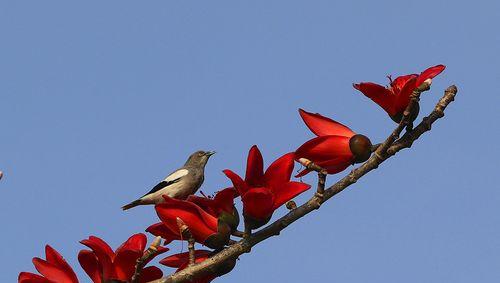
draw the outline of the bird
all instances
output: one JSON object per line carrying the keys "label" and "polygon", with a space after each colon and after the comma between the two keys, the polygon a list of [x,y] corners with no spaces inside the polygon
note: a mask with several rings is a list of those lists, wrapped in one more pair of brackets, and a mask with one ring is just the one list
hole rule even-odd
{"label": "bird", "polygon": [[190,155],[183,167],[180,168],[174,171],[156,185],[147,193],[138,199],[130,203],[123,206],[121,210],[126,210],[141,205],[157,204],[163,202],[164,200],[162,196],[165,195],[172,198],[179,199],[186,199],[190,195],[194,194],[200,187],[204,181],[204,170],[209,158],[216,152],[199,150]]}

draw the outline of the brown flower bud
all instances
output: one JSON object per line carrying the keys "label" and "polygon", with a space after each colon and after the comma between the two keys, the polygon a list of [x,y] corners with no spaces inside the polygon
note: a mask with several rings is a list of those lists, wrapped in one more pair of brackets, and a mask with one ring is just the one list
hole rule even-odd
{"label": "brown flower bud", "polygon": [[354,156],[354,162],[356,163],[360,163],[366,161],[371,155],[371,150],[372,144],[369,138],[365,136],[360,134],[355,134],[357,135],[352,136],[349,141],[349,145],[350,149]]}

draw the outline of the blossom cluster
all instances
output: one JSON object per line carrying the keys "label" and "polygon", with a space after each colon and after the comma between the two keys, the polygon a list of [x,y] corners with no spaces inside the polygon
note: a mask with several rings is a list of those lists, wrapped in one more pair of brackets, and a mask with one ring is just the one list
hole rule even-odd
{"label": "blossom cluster", "polygon": [[[300,181],[291,181],[296,161],[306,160],[315,164],[330,174],[336,174],[354,164],[366,161],[371,155],[373,148],[370,138],[352,131],[349,127],[319,114],[299,109],[300,116],[306,125],[316,137],[305,142],[294,151],[285,154],[275,160],[264,171],[264,159],[258,147],[254,145],[249,150],[244,178],[228,168],[223,171],[233,186],[218,191],[213,197],[191,195],[186,199],[176,199],[163,195],[164,201],[153,206],[160,221],[149,226],[145,231],[163,239],[164,246],[155,247],[154,255],[146,258],[145,266],[155,257],[168,251],[167,245],[174,241],[189,241],[180,226],[188,228],[191,239],[207,248],[194,251],[194,262],[198,263],[208,259],[231,243],[231,236],[236,234],[240,225],[240,215],[234,200],[240,198],[246,236],[269,222],[276,210],[300,194],[308,190],[311,186]],[[137,264],[147,251],[147,238],[145,234],[139,233],[128,238],[121,246],[114,250],[102,239],[92,236],[79,242],[88,248],[80,251],[78,255],[78,261],[85,272],[94,283],[115,282],[131,282],[137,275]],[[411,74],[391,79],[388,87],[368,82],[356,83],[354,87],[385,110],[392,120],[399,123],[410,102],[410,97],[413,91],[424,83],[430,84],[431,80],[446,68],[442,64],[429,68],[419,74]],[[55,249],[48,245],[45,249],[45,259],[33,257],[33,264],[40,275],[22,271],[17,280],[21,283],[75,283],[79,281],[73,269]],[[189,266],[189,252],[170,255],[158,262],[163,265],[181,270]],[[164,274],[157,266],[146,266],[140,272],[138,282],[147,282],[161,278]],[[193,281],[200,283],[210,282],[215,278],[230,271],[235,265],[235,259],[226,263],[221,269]],[[306,167],[294,177],[300,177],[310,173],[310,168]],[[418,113],[418,108],[411,114],[414,119]]]}

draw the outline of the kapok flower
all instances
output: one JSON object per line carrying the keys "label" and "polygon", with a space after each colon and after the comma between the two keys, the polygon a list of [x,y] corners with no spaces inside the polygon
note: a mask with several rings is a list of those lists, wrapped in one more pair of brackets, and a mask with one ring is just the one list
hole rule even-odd
{"label": "kapok flower", "polygon": [[263,170],[263,159],[258,147],[254,145],[250,150],[247,160],[247,164],[245,180],[231,170],[224,170],[225,175],[232,181],[234,187],[241,196],[243,204],[243,214],[245,218],[245,223],[249,228],[254,229],[266,224],[270,219],[274,211],[282,205],[296,196],[310,188],[310,185],[303,183],[290,181],[291,176],[294,166],[294,153],[289,153],[284,155],[272,163],[264,173]]}
{"label": "kapok flower", "polygon": [[[231,232],[231,227],[225,221],[224,217],[217,217],[209,213],[191,201],[174,199],[167,196],[163,196],[165,201],[155,206],[157,214],[166,228],[160,228],[159,226],[151,227],[148,228],[149,231],[167,231],[178,236],[176,239],[182,239],[179,229],[178,223],[178,219],[188,226],[189,230],[196,241],[214,249],[219,249],[225,246],[229,240]],[[234,199],[225,199],[232,204]]]}
{"label": "kapok flower", "polygon": [[[176,273],[188,267],[189,261],[189,252],[182,253],[173,255],[161,260],[160,263],[166,266],[177,268]],[[225,274],[229,272],[234,268],[236,261],[235,259],[227,261],[218,268],[215,273],[206,275],[199,279],[195,279],[192,283],[206,283],[210,282],[217,277]],[[211,254],[211,252],[207,250],[195,250],[195,263],[199,263],[209,258]]]}
{"label": "kapok flower", "polygon": [[202,197],[194,195],[189,196],[187,200],[194,203],[207,212],[213,216],[219,218],[223,218],[226,223],[230,226],[233,231],[236,230],[239,224],[239,216],[238,212],[234,206],[234,198],[238,196],[238,194],[234,188],[227,188],[216,193],[214,197]]}
{"label": "kapok flower", "polygon": [[[105,242],[101,239],[92,235],[87,239],[80,241],[92,250],[81,250],[78,255],[78,259],[82,267],[94,283],[102,283],[111,281],[130,282],[135,270],[135,266],[138,259],[143,256],[146,247],[147,239],[145,235],[141,233],[132,236],[115,251]],[[140,276],[140,282],[147,282],[161,278],[163,274],[159,268],[154,266],[150,266],[143,269]],[[158,247],[158,251],[156,255],[166,252],[168,248],[162,247]],[[154,258],[152,256],[147,262]]]}
{"label": "kapok flower", "polygon": [[50,246],[46,244],[45,249],[46,259],[44,260],[37,257],[33,258],[33,263],[35,267],[42,276],[27,272],[22,272],[19,274],[18,281],[20,283],[55,283],[53,282],[62,283],[77,283],[79,282],[76,275],[73,270],[63,257],[54,249]]}
{"label": "kapok flower", "polygon": [[[437,65],[424,70],[420,75],[414,74],[399,76],[393,81],[389,75],[390,85],[388,88],[371,82],[362,82],[357,84],[353,84],[354,88],[360,91],[384,109],[395,122],[399,123],[402,117],[404,111],[407,107],[410,101],[410,96],[414,90],[427,80],[434,78],[445,69],[445,65]],[[412,114],[413,121],[418,114],[418,105]]]}
{"label": "kapok flower", "polygon": [[[313,162],[327,171],[328,174],[333,174],[341,172],[354,163],[360,163],[365,161],[370,157],[372,144],[368,137],[360,134],[357,134],[347,127],[331,119],[318,114],[311,113],[299,108],[299,112],[304,122],[311,131],[318,136],[308,141],[299,147],[295,153],[295,159],[298,161],[303,158]],[[303,176],[311,171],[306,169],[298,173],[297,177]]]}

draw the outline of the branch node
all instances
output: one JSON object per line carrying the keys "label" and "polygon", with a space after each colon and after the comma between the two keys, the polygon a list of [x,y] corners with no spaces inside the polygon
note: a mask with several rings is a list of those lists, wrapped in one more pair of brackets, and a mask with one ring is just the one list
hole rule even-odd
{"label": "branch node", "polygon": [[286,208],[290,210],[296,209],[297,207],[297,203],[296,205],[295,201],[291,200],[286,203]]}

